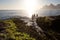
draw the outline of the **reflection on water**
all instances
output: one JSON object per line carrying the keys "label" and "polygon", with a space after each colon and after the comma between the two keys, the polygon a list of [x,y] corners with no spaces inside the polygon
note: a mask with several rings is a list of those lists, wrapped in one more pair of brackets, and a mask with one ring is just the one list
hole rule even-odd
{"label": "reflection on water", "polygon": [[[18,10],[0,10],[0,17],[11,16],[27,16],[28,18],[28,14],[24,11]],[[60,15],[60,10],[39,10],[37,14],[39,14],[39,16],[49,16]]]}

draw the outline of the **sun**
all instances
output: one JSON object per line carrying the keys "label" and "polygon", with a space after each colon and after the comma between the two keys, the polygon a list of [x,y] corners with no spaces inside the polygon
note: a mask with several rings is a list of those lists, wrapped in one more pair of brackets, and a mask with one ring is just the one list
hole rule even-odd
{"label": "sun", "polygon": [[23,5],[23,6],[26,11],[28,15],[28,17],[31,17],[35,12],[37,8],[38,4],[37,0],[24,0]]}

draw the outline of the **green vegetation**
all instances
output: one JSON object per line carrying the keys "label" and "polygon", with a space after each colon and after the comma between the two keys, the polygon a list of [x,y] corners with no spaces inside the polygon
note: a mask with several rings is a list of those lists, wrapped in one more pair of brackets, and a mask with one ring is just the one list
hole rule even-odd
{"label": "green vegetation", "polygon": [[60,16],[49,16],[45,17],[38,17],[36,21],[39,27],[41,27],[43,29],[45,36],[43,39],[45,38],[45,40],[60,40]]}
{"label": "green vegetation", "polygon": [[60,40],[60,16],[50,16],[46,17],[38,17],[36,21],[36,22],[38,25],[38,26],[42,28],[44,32],[43,33],[42,32],[40,36],[39,33],[35,30],[37,29],[32,27],[34,26],[27,26],[25,22],[19,18],[12,18],[4,20],[0,20],[0,40]]}
{"label": "green vegetation", "polygon": [[[28,33],[17,31],[19,30],[17,26],[14,22],[13,19],[9,19],[5,20],[0,20],[0,40],[36,40],[33,38],[29,36],[31,35],[26,34]],[[23,28],[24,26],[21,22],[21,25],[23,25]],[[17,20],[17,22],[18,22],[18,21]],[[23,29],[22,28],[22,30],[23,30]]]}
{"label": "green vegetation", "polygon": [[49,31],[46,29],[50,29],[51,23],[52,20],[49,20],[49,17],[40,17],[38,18],[37,19],[37,24],[44,30]]}
{"label": "green vegetation", "polygon": [[12,19],[15,24],[17,27],[17,31],[19,32],[23,32],[29,34],[29,35],[37,40],[41,40],[42,39],[40,35],[38,33],[33,27],[34,26],[26,26],[26,23],[24,21],[17,18],[13,18],[15,19]]}

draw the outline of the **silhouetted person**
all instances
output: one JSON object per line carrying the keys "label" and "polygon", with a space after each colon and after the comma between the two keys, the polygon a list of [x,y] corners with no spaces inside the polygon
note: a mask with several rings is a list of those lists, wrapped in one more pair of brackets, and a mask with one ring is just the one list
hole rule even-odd
{"label": "silhouetted person", "polygon": [[33,16],[32,14],[32,21],[34,21],[35,17],[35,13]]}

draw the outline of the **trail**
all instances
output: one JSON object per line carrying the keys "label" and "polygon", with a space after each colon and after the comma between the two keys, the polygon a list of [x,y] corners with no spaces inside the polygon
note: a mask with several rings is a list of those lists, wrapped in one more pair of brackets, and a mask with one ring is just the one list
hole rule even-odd
{"label": "trail", "polygon": [[57,38],[55,36],[51,35],[46,31],[44,31],[41,27],[40,28],[36,22],[37,18],[32,19],[34,20],[30,19],[28,21],[26,20],[27,21],[29,26],[33,26],[31,27],[36,31],[39,36],[44,37],[45,37],[52,40],[53,38],[53,40],[57,40]]}
{"label": "trail", "polygon": [[43,32],[42,28],[39,27],[36,22],[37,19],[36,18],[32,20],[32,24],[33,28],[37,31],[39,35],[44,35],[44,30]]}
{"label": "trail", "polygon": [[[53,36],[47,33],[48,32],[43,30],[41,27],[38,26],[38,24],[36,22],[37,19],[36,19],[32,21],[32,25],[34,28],[40,36],[42,35],[42,37],[46,37],[47,36],[49,38],[53,39],[53,40],[57,40],[57,38],[55,36]],[[49,37],[48,36],[49,36]]]}

